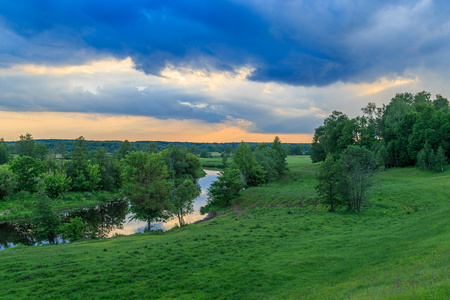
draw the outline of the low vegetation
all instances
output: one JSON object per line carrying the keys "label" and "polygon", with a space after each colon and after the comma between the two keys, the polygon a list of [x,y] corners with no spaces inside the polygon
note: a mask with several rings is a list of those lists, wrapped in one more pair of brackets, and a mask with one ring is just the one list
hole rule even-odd
{"label": "low vegetation", "polygon": [[290,171],[280,180],[247,189],[240,194],[231,207],[222,209],[219,216],[207,222],[172,230],[162,235],[144,234],[63,245],[32,247],[21,246],[1,251],[0,260],[0,279],[4,287],[0,292],[1,298],[108,298],[130,298],[227,299],[231,298],[250,299],[288,299],[397,298],[444,299],[449,297],[450,205],[450,170],[448,164],[441,173],[410,168],[393,168],[376,174],[377,184],[367,191],[367,201],[362,205],[360,213],[349,213],[344,207],[328,213],[329,206],[318,201],[316,174],[320,164],[311,164],[308,156],[287,157]]}

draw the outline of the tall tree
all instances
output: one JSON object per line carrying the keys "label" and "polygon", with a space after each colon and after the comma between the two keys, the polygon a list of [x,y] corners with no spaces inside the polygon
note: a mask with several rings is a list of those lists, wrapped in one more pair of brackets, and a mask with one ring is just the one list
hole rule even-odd
{"label": "tall tree", "polygon": [[274,158],[276,162],[276,170],[278,174],[278,177],[280,177],[285,173],[287,169],[287,165],[286,158],[287,156],[285,151],[282,146],[281,142],[278,136],[276,136],[273,143],[272,143],[270,148],[274,151]]}
{"label": "tall tree", "polygon": [[345,150],[343,152],[341,158],[342,167],[346,175],[346,183],[352,205],[357,212],[360,212],[361,206],[365,198],[365,193],[368,187],[370,187],[373,183],[371,179],[377,170],[377,166],[375,156],[371,151],[361,147],[355,146],[350,146]]}
{"label": "tall tree", "polygon": [[134,214],[134,218],[144,220],[148,223],[148,230],[151,230],[151,223],[169,218],[169,212],[172,207],[170,200],[170,196],[172,192],[172,185],[168,178],[168,172],[162,156],[157,154],[150,155],[144,152],[134,152],[127,155],[124,161],[124,175],[127,179],[124,184],[123,191],[124,195],[129,199],[131,205],[130,209]]}
{"label": "tall tree", "polygon": [[8,162],[9,160],[9,156],[8,149],[6,143],[5,143],[3,138],[0,138],[0,165],[2,165]]}
{"label": "tall tree", "polygon": [[335,160],[331,154],[328,154],[326,160],[321,163],[319,170],[317,174],[318,185],[316,186],[316,190],[322,198],[323,202],[330,205],[330,210],[331,212],[335,210],[335,206],[339,203],[339,199],[342,188],[342,184],[343,174],[341,166],[339,162]]}
{"label": "tall tree", "polygon": [[37,190],[38,176],[44,171],[44,167],[41,161],[28,156],[20,156],[22,157],[17,157],[10,163],[10,168],[15,175],[17,179],[18,183],[17,190],[24,190],[30,192],[34,192]]}
{"label": "tall tree", "polygon": [[202,168],[200,160],[186,148],[171,146],[162,152],[162,155],[164,155],[166,164],[168,168],[169,175],[172,185],[172,192],[171,199],[173,207],[172,213],[177,216],[180,222],[180,228],[184,225],[183,217],[185,213],[189,213],[193,204],[193,200],[200,194],[200,188],[197,183],[197,180],[205,174]]}
{"label": "tall tree", "polygon": [[19,141],[15,142],[16,152],[19,156],[28,156],[32,157],[35,145],[35,141],[30,133],[26,133],[25,135],[21,135]]}

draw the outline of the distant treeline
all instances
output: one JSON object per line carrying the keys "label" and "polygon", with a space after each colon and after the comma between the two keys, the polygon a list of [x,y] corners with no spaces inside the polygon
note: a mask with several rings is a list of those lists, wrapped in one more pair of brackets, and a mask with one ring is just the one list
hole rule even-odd
{"label": "distant treeline", "polygon": [[[181,142],[154,141],[138,141],[134,142],[130,142],[132,148],[133,148],[137,151],[148,151],[149,148],[152,148],[159,152],[169,148],[170,145],[175,146],[188,147],[193,154],[200,155],[202,151],[211,152],[217,152],[222,153],[226,151],[228,144],[231,148],[233,152],[241,143],[203,143]],[[67,139],[35,139],[35,145],[44,145],[51,153],[61,153],[61,149],[65,147],[64,152],[69,153],[73,152],[75,147],[75,139],[71,140]],[[122,145],[124,141],[105,141],[87,140],[87,150],[90,151],[100,148],[104,149],[109,153],[117,153]],[[287,155],[309,155],[311,150],[311,144],[307,143],[283,143],[283,146]],[[19,154],[16,146],[17,142],[5,142],[5,144],[9,146],[9,152]],[[247,143],[254,151],[257,147],[259,143]]]}

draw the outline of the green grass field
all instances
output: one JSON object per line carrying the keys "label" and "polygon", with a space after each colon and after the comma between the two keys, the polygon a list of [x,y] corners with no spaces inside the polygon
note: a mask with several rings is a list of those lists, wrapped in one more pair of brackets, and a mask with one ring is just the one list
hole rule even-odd
{"label": "green grass field", "polygon": [[213,152],[211,153],[212,157],[210,158],[203,158],[199,157],[199,158],[204,169],[211,170],[222,170],[227,166],[231,165],[233,161],[233,157],[229,157],[225,166],[222,161],[222,158],[218,152]]}
{"label": "green grass field", "polygon": [[449,165],[444,173],[425,172],[411,168],[387,170],[376,175],[378,184],[369,190],[368,201],[360,214],[341,211],[329,213],[325,205],[318,203],[314,187],[317,164],[311,164],[307,156],[288,157],[291,170],[282,180],[244,191],[233,207],[222,211],[221,215],[209,221],[168,232],[162,236],[149,233],[62,245],[35,247],[21,246],[0,251],[0,297],[5,299],[28,298],[80,298],[223,299],[385,299],[448,299],[450,295],[450,204],[450,174]]}

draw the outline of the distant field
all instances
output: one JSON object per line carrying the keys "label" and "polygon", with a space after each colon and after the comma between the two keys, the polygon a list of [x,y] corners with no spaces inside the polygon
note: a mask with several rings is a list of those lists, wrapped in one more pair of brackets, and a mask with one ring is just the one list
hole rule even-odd
{"label": "distant field", "polygon": [[225,166],[224,163],[223,165],[222,158],[218,152],[212,152],[212,158],[199,158],[201,162],[204,169],[215,170],[221,170],[225,168],[227,166],[231,165],[233,161],[232,157],[229,157]]}
{"label": "distant field", "polygon": [[328,208],[317,201],[315,172],[319,164],[312,164],[306,155],[287,158],[291,170],[281,181],[245,190],[233,207],[222,211],[220,216],[206,222],[171,231],[163,235],[141,234],[63,245],[36,247],[21,246],[0,251],[0,297],[5,299],[28,298],[104,298],[211,299],[392,299],[448,299],[450,295],[450,166],[443,173],[427,172],[411,168],[386,170],[377,175],[378,184],[368,191],[369,200],[360,214],[349,213],[344,210],[333,213],[327,212]]}

